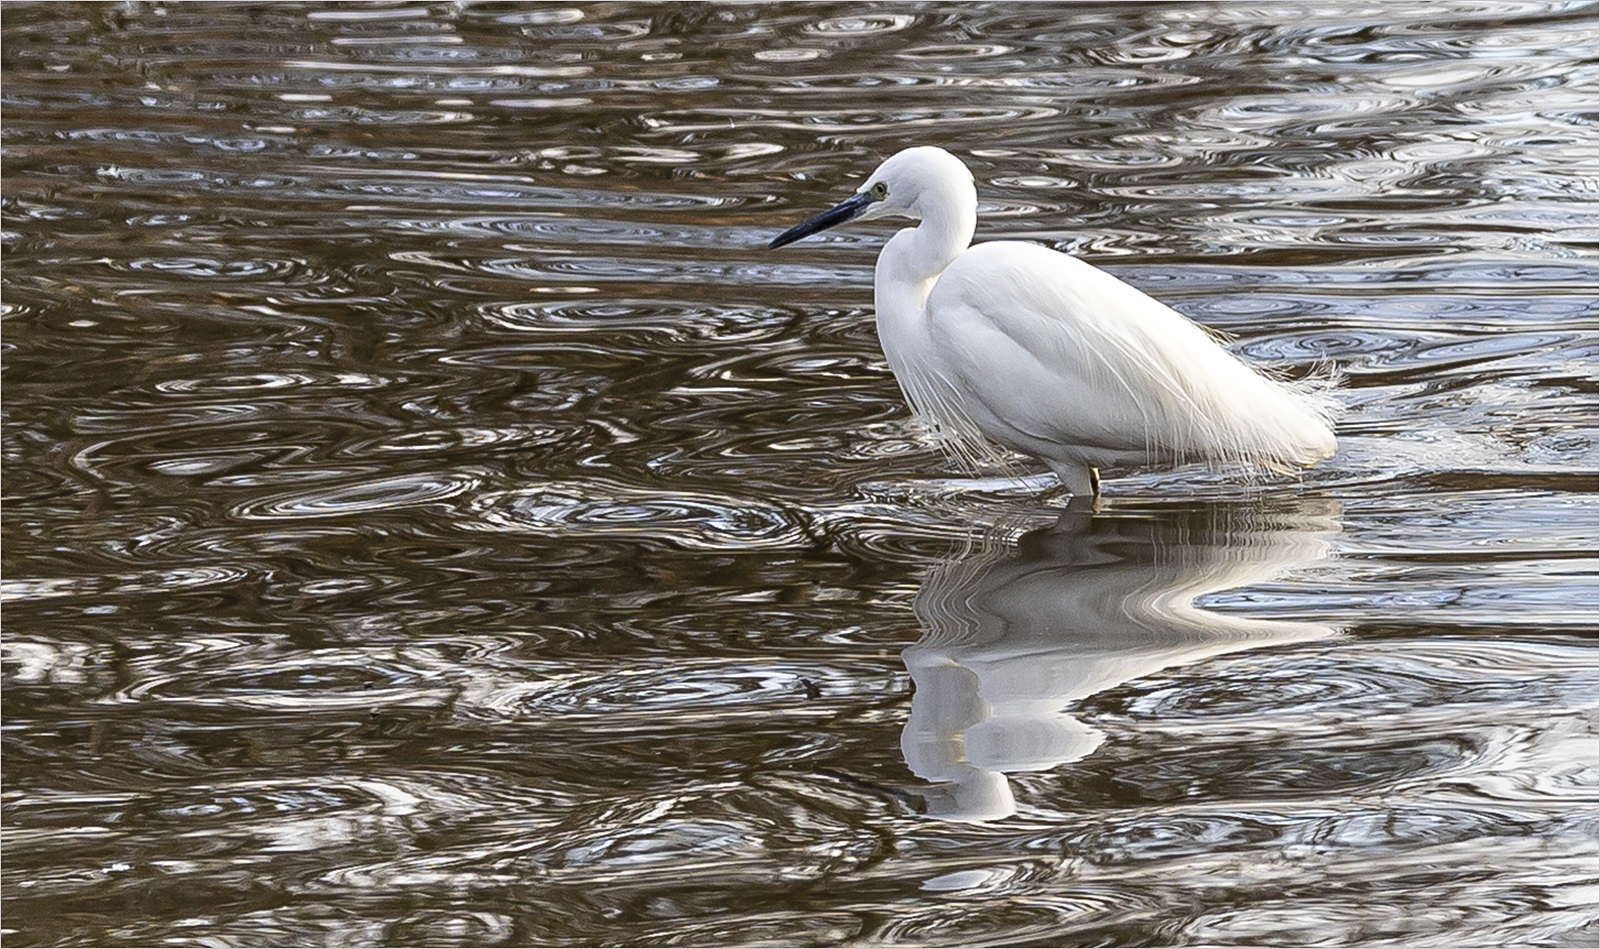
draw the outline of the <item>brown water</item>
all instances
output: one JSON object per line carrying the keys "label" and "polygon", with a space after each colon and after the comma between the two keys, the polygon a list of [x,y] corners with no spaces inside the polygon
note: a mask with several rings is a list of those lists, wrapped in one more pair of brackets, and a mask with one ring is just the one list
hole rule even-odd
{"label": "brown water", "polygon": [[[7,4],[4,9],[4,940],[6,945],[917,945],[1594,946],[1597,925],[1596,5],[1444,2],[1409,5],[387,5]],[[980,239],[1027,238],[1078,254],[1235,337],[1238,351],[1298,371],[1328,359],[1347,374],[1341,453],[1299,481],[1254,485],[1206,471],[1114,473],[1099,513],[1038,498],[1050,478],[961,473],[912,427],[871,328],[871,263],[891,224],[856,225],[775,253],[766,239],[847,194],[884,155],[918,142],[941,144],[967,159],[980,182]]]}

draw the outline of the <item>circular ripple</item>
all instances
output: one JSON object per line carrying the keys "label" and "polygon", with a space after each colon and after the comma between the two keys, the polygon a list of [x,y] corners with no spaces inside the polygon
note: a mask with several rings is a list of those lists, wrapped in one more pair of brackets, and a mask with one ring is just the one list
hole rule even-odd
{"label": "circular ripple", "polygon": [[310,815],[359,810],[381,803],[381,799],[357,787],[328,783],[324,784],[286,784],[255,787],[237,784],[221,787],[175,788],[129,809],[130,817],[144,822],[158,821],[184,825],[185,829],[213,824],[233,829],[241,822],[260,816],[293,815]]}
{"label": "circular ripple", "polygon": [[161,274],[203,279],[234,280],[242,277],[253,278],[267,276],[279,277],[305,269],[305,261],[290,259],[268,260],[236,260],[226,261],[213,258],[185,257],[168,258],[145,258],[129,261],[123,266],[136,271],[153,271]]}
{"label": "circular ripple", "polygon": [[1164,910],[1155,899],[1127,887],[1051,887],[1051,895],[1011,896],[1002,901],[951,901],[949,894],[940,901],[927,900],[909,913],[904,906],[884,915],[891,920],[864,942],[883,945],[966,945],[989,944],[995,933],[1003,933],[1008,944],[1075,945],[1070,935],[1074,927],[1110,923],[1132,914]]}
{"label": "circular ripple", "polygon": [[858,36],[893,32],[909,28],[915,21],[915,17],[905,14],[879,14],[827,18],[805,26],[805,31],[809,33],[829,35],[845,35]]}
{"label": "circular ripple", "polygon": [[[237,711],[252,710],[305,713],[367,711],[388,707],[440,706],[454,697],[454,689],[427,686],[424,675],[379,661],[369,653],[285,655],[274,653],[241,656],[234,650],[177,656],[146,669],[143,678],[105,698],[109,703],[157,702],[189,707]],[[224,667],[213,671],[203,667],[217,663]]]}
{"label": "circular ripple", "polygon": [[[727,912],[707,918],[703,915],[676,920],[670,929],[633,930],[626,941],[642,946],[701,946],[724,945],[761,946],[821,946],[854,945],[862,926],[857,912],[825,911],[809,908],[803,914],[785,910]],[[610,898],[624,906],[623,893]]]}
{"label": "circular ripple", "polygon": [[8,579],[0,584],[0,599],[23,601],[87,595],[106,596],[159,593],[167,593],[204,587],[237,585],[251,576],[253,571],[245,567],[233,565],[175,567],[166,571],[127,575],[104,575],[92,577],[41,579]]}
{"label": "circular ripple", "polygon": [[483,946],[509,944],[516,933],[514,919],[506,914],[484,911],[476,911],[435,909],[414,913],[391,924],[385,932],[385,943],[393,945],[468,946]]}
{"label": "circular ripple", "polygon": [[630,342],[629,336],[648,336],[651,348],[673,343],[703,345],[704,341],[748,342],[780,336],[800,313],[780,310],[714,306],[702,304],[613,298],[602,301],[562,301],[492,305],[481,309],[485,321],[518,332],[604,333],[612,347]]}
{"label": "circular ripple", "polygon": [[1317,321],[1323,333],[1332,306],[1325,301],[1288,296],[1217,294],[1198,298],[1173,300],[1176,307],[1187,316],[1202,323],[1215,326],[1227,326],[1229,332],[1247,333],[1252,330],[1280,332],[1293,327],[1283,325],[1292,316],[1307,322]]}
{"label": "circular ripple", "polygon": [[164,393],[219,393],[224,394],[317,386],[363,389],[380,388],[390,384],[392,380],[379,376],[362,373],[323,373],[287,372],[265,373],[225,374],[200,378],[167,380],[155,385],[156,391]]}
{"label": "circular ripple", "polygon": [[1332,670],[1299,669],[1249,670],[1248,681],[1227,682],[1219,675],[1213,675],[1199,683],[1185,679],[1144,692],[1130,703],[1129,710],[1165,722],[1187,720],[1215,721],[1223,717],[1251,718],[1297,711],[1313,712],[1319,709],[1363,703],[1383,694],[1387,683]]}
{"label": "circular ripple", "polygon": [[511,686],[462,698],[457,708],[497,719],[518,719],[556,715],[562,718],[600,716],[617,729],[658,725],[668,713],[678,726],[696,717],[721,720],[729,716],[750,715],[765,719],[778,710],[799,711],[813,702],[819,715],[833,712],[839,696],[862,696],[865,684],[880,686],[886,681],[880,668],[869,665],[770,662],[755,660],[708,662],[681,659],[665,664],[615,668],[599,672]]}
{"label": "circular ripple", "polygon": [[515,446],[552,446],[568,438],[569,433],[550,427],[529,425],[527,426],[494,428],[465,426],[452,429],[418,429],[350,443],[340,448],[338,455],[357,458],[371,455],[420,455]]}
{"label": "circular ripple", "polygon": [[1304,361],[1310,359],[1346,359],[1359,355],[1368,356],[1408,352],[1416,348],[1419,342],[1415,337],[1388,332],[1353,330],[1323,331],[1277,335],[1254,339],[1236,348],[1241,355],[1264,361]]}
{"label": "circular ripple", "polygon": [[474,502],[471,510],[491,529],[549,536],[610,537],[663,542],[688,549],[709,550],[749,550],[809,546],[808,536],[798,515],[778,505],[741,498],[700,493],[659,491],[593,482],[553,482],[540,487],[483,496]]}
{"label": "circular ripple", "polygon": [[424,473],[279,495],[233,508],[233,516],[249,520],[293,519],[335,517],[412,507],[442,501],[471,491],[481,483],[480,475],[461,473]]}

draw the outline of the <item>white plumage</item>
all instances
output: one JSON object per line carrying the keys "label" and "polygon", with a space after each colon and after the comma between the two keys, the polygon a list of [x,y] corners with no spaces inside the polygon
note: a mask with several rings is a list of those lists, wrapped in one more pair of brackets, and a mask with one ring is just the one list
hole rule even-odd
{"label": "white plumage", "polygon": [[1075,496],[1098,492],[1098,467],[1199,462],[1241,464],[1283,472],[1315,464],[1337,450],[1331,424],[1336,408],[1323,383],[1285,383],[1260,374],[1182,315],[1116,278],[1068,255],[1025,242],[999,241],[969,246],[976,226],[976,195],[971,172],[943,149],[925,146],[904,150],[885,161],[850,199],[775,238],[773,248],[853,218],[902,213],[921,222],[894,235],[880,253],[875,276],[876,322],[883,349],[913,411],[930,422],[956,455],[972,463],[995,453],[984,437],[1045,462]]}

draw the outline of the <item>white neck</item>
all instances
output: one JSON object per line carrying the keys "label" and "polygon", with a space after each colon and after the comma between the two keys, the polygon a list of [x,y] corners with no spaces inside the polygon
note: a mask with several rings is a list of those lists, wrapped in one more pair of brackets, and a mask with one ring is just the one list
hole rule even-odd
{"label": "white neck", "polygon": [[906,263],[911,272],[926,278],[936,278],[956,257],[970,246],[975,231],[977,206],[976,193],[970,180],[945,180],[937,188],[928,190],[911,210],[922,220],[910,233],[910,253]]}
{"label": "white neck", "polygon": [[[921,318],[927,298],[939,276],[950,263],[970,246],[976,224],[976,194],[971,182],[951,180],[945,187],[930,191],[912,210],[921,217],[920,225],[899,231],[885,246],[878,259],[875,276],[875,304],[881,339],[904,338],[891,327],[903,327]],[[893,365],[896,354],[888,353]]]}

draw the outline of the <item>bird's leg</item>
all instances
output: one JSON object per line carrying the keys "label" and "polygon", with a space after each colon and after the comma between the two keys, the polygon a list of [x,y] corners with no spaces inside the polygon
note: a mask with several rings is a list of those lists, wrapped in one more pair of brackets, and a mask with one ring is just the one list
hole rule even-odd
{"label": "bird's leg", "polygon": [[1099,483],[1097,470],[1092,467],[1076,461],[1050,462],[1060,484],[1055,488],[1047,490],[1039,499],[1043,500],[1053,498],[1065,493],[1077,498],[1099,497]]}

